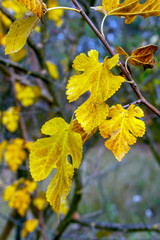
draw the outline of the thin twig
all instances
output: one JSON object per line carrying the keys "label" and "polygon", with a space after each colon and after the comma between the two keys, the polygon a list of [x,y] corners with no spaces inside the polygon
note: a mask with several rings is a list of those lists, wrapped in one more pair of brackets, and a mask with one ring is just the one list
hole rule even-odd
{"label": "thin twig", "polygon": [[93,227],[97,229],[106,230],[116,231],[125,232],[132,232],[137,231],[135,232],[142,231],[147,231],[160,232],[160,223],[154,224],[140,224],[142,223],[136,224],[124,224],[114,223],[110,223],[100,222],[102,223],[95,222],[91,220],[82,219],[78,220],[72,219],[72,223],[76,223],[82,226],[87,227],[93,228]]}

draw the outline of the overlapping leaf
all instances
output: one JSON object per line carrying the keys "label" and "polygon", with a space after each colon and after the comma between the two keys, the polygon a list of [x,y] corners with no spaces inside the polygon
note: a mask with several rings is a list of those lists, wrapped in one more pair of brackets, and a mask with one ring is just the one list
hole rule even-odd
{"label": "overlapping leaf", "polygon": [[[72,121],[69,126],[62,118],[55,118],[45,123],[45,124],[42,128],[42,133],[50,136],[50,137],[37,140],[33,145],[31,150],[30,159],[30,170],[33,177],[35,181],[39,181],[44,179],[52,172],[53,168],[57,169],[56,175],[55,175],[50,184],[47,191],[47,200],[49,201],[53,208],[57,213],[59,215],[61,199],[63,199],[67,196],[71,186],[73,174],[74,172],[74,168],[78,168],[81,162],[82,154],[82,140],[80,134],[76,133],[72,131]],[[68,162],[67,157],[69,154],[72,158],[72,164]]]}
{"label": "overlapping leaf", "polygon": [[36,15],[42,20],[44,14],[46,10],[46,9],[45,5],[42,0],[16,0],[19,2],[29,9],[32,13]]}
{"label": "overlapping leaf", "polygon": [[127,61],[131,64],[135,66],[142,65],[146,68],[153,68],[155,63],[154,56],[153,57],[154,52],[158,50],[158,47],[155,45],[148,45],[135,49],[137,50],[132,51],[130,56],[120,47],[117,48],[117,50],[118,54],[126,56]]}
{"label": "overlapping leaf", "polygon": [[101,124],[100,129],[100,134],[105,138],[110,138],[105,142],[105,146],[112,151],[114,155],[118,161],[121,161],[122,159],[129,150],[130,149],[129,145],[133,145],[136,141],[137,136],[138,137],[142,137],[144,135],[145,131],[145,123],[141,120],[136,118],[140,118],[144,116],[144,114],[141,108],[137,107],[134,105],[130,105],[130,107],[126,110],[120,105],[116,105],[118,106],[112,106],[110,109],[108,117],[112,119],[106,120]]}
{"label": "overlapping leaf", "polygon": [[88,100],[81,105],[75,112],[76,114],[76,118],[81,125],[85,132],[90,133],[105,120],[108,114],[108,105],[104,102],[110,97],[119,89],[121,85],[125,80],[123,77],[113,75],[110,70],[119,62],[119,55],[116,55],[109,60],[107,56],[102,64],[98,60],[98,51],[94,50],[89,51],[87,56],[83,53],[76,57],[73,64],[73,68],[78,71],[82,71],[85,72],[79,75],[75,75],[70,78],[68,82],[66,94],[67,94],[67,99],[71,102],[75,101],[83,94],[88,91],[89,91],[91,95]]}
{"label": "overlapping leaf", "polygon": [[25,44],[28,37],[38,23],[39,22],[39,18],[35,15],[31,15],[31,16],[26,17],[28,18],[20,19],[16,20],[12,25],[6,37],[5,42],[6,47],[5,50],[5,54],[10,54],[16,52],[18,52]]}
{"label": "overlapping leaf", "polygon": [[138,15],[143,17],[144,19],[148,17],[155,16],[160,16],[160,1],[154,0],[148,0],[143,4],[141,4],[139,0],[126,0],[122,3],[120,5],[120,0],[102,0],[102,6],[94,7],[93,9],[100,11],[106,15],[108,15],[106,16],[112,15],[125,18],[125,23],[128,24],[134,21]]}

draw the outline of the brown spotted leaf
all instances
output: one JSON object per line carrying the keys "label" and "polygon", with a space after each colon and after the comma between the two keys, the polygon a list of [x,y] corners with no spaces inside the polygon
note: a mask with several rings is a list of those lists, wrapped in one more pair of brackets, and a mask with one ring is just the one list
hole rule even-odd
{"label": "brown spotted leaf", "polygon": [[117,48],[117,52],[121,55],[127,56],[126,57],[127,61],[131,64],[135,66],[142,65],[146,68],[153,68],[155,63],[154,56],[153,57],[154,52],[158,50],[158,47],[155,45],[148,45],[135,49],[137,50],[132,51],[130,56],[120,47]]}
{"label": "brown spotted leaf", "polygon": [[135,20],[138,15],[143,17],[144,19],[153,16],[160,16],[160,1],[158,0],[148,0],[144,3],[142,4],[141,5],[140,0],[126,0],[121,3],[120,4],[120,0],[102,0],[102,6],[94,7],[93,9],[97,10],[103,13],[108,16],[111,15],[125,18],[125,23],[128,24],[129,24]]}

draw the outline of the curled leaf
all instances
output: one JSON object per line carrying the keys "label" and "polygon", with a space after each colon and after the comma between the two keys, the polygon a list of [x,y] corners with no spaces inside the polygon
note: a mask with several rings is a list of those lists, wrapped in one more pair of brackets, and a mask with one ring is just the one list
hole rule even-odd
{"label": "curled leaf", "polygon": [[153,68],[155,63],[154,56],[153,57],[154,52],[158,50],[158,47],[155,45],[148,45],[135,49],[137,50],[132,51],[130,56],[120,47],[117,48],[117,52],[118,54],[126,56],[127,62],[135,66],[142,65],[146,68]]}

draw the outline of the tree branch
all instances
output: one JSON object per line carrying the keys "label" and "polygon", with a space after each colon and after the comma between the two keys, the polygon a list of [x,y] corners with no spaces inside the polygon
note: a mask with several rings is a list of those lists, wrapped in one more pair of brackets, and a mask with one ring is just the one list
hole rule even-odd
{"label": "tree branch", "polygon": [[91,220],[87,220],[83,219],[78,220],[72,219],[72,223],[76,223],[82,226],[86,227],[97,228],[95,229],[106,230],[117,231],[124,232],[145,231],[149,231],[160,232],[160,226],[159,222],[158,224],[124,224],[114,223],[110,223],[100,222],[102,223],[95,222]]}
{"label": "tree branch", "polygon": [[[80,13],[85,20],[91,28],[92,29],[103,44],[107,50],[110,54],[112,56],[116,55],[115,54],[114,50],[111,47],[105,38],[99,31],[87,15],[81,7],[77,0],[72,0],[72,1],[75,6],[80,12]],[[160,117],[160,111],[157,109],[152,105],[144,98],[137,85],[130,74],[130,73],[127,72],[125,68],[121,62],[119,62],[119,68],[120,68],[122,72],[125,76],[131,83],[130,84],[135,93],[141,102],[145,105],[152,111]]]}
{"label": "tree branch", "polygon": [[13,62],[9,60],[5,59],[1,57],[0,58],[0,63],[8,67],[13,67],[13,68],[22,72],[28,75],[30,75],[34,77],[42,79],[43,81],[47,83],[51,82],[47,77],[43,75],[29,70],[25,68],[19,64]]}

